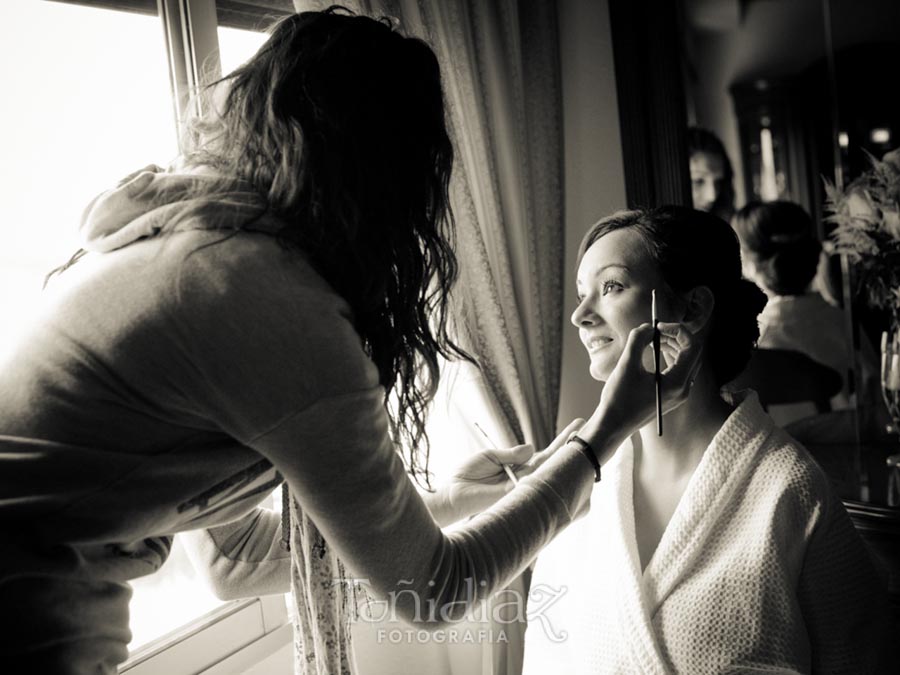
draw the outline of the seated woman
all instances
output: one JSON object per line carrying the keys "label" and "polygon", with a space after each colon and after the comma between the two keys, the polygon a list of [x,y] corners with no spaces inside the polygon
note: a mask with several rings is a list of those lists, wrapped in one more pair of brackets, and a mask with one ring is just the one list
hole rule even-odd
{"label": "seated woman", "polygon": [[[838,372],[844,380],[844,389],[830,401],[833,410],[851,407],[850,374],[853,364],[853,353],[847,337],[845,317],[841,310],[829,304],[811,285],[816,274],[822,247],[815,235],[813,221],[800,205],[790,202],[782,201],[766,203],[753,202],[740,209],[731,222],[740,239],[744,274],[765,292],[768,302],[759,317],[760,331],[758,347],[798,351]],[[875,350],[862,334],[861,349],[862,387],[877,387]],[[774,419],[783,424],[815,412],[790,406],[782,406],[770,411]]]}
{"label": "seated woman", "polygon": [[579,304],[571,317],[589,354],[591,376],[607,382],[622,352],[625,335],[651,314],[651,291],[655,289],[660,320],[685,322],[704,343],[702,362],[686,404],[664,415],[663,436],[658,436],[655,422],[644,426],[603,469],[603,480],[593,493],[590,512],[540,554],[534,573],[531,592],[560,598],[529,617],[525,654],[525,673],[586,673],[879,672],[885,600],[872,564],[840,501],[833,495],[825,475],[804,450],[763,412],[753,391],[724,400],[719,389],[745,367],[758,334],[756,318],[766,299],[741,273],[738,241],[730,227],[715,216],[678,206],[654,210],[619,212],[593,225],[581,244],[577,278]]}

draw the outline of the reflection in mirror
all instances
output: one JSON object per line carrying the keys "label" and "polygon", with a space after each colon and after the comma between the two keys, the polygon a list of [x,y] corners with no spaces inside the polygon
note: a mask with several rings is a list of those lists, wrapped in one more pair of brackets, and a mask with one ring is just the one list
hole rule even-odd
{"label": "reflection in mirror", "polygon": [[[849,271],[837,256],[829,256],[831,224],[826,220],[824,179],[840,186],[867,168],[866,151],[880,157],[897,139],[900,129],[897,87],[889,86],[888,64],[897,63],[900,4],[889,0],[860,3],[847,0],[794,0],[785,3],[762,0],[683,0],[687,112],[689,123],[719,137],[734,168],[735,207],[752,202],[795,202],[811,216],[815,234],[825,253],[809,292],[816,292],[829,304],[843,308],[846,339],[831,340],[851,348],[849,370],[841,371],[854,408],[863,409],[863,429],[847,429],[845,435],[854,439],[883,435],[883,407],[878,389],[865,376],[878,366],[871,363],[885,320],[855,300]],[[694,190],[694,205],[707,211],[703,195]],[[798,344],[798,348],[814,358],[817,347]],[[829,363],[842,361],[835,355]],[[830,330],[840,330],[830,321]]]}
{"label": "reflection in mirror", "polygon": [[[723,0],[685,0],[686,85],[690,123],[721,139],[733,167],[736,217],[731,219],[741,237],[745,274],[766,292],[770,302],[762,316],[760,348],[795,350],[836,371],[842,380],[842,396],[830,402],[834,410],[856,408],[851,331],[838,306],[842,300],[839,278],[833,279],[826,264],[817,276],[817,263],[825,236],[821,174],[831,177],[832,145],[831,89],[828,77],[828,41],[825,34],[825,12],[821,0],[782,2]],[[800,400],[771,407],[769,411],[781,425],[817,413],[812,401]],[[758,390],[771,390],[764,382],[752,382]],[[852,415],[848,436],[857,436]],[[779,202],[777,209],[763,208],[768,202]],[[694,206],[704,209],[695,192]],[[759,367],[754,372],[766,375]]]}
{"label": "reflection in mirror", "polygon": [[[870,157],[881,158],[891,149],[900,146],[900,89],[896,85],[896,65],[900,60],[900,4],[894,0],[868,0],[864,3],[841,0],[829,0],[827,6],[832,46],[835,99],[833,108],[835,149],[832,162],[836,185],[844,188],[871,168]],[[891,313],[884,307],[877,307],[867,300],[867,294],[861,286],[863,280],[850,278],[846,284],[846,301],[864,335],[876,345],[881,343],[881,335],[889,326]],[[878,402],[879,389],[873,398]]]}
{"label": "reflection in mirror", "polygon": [[[840,373],[848,408],[837,398],[826,402],[832,410],[785,422],[789,432],[804,443],[832,480],[889,582],[896,625],[900,626],[900,451],[896,434],[886,434],[887,410],[881,395],[878,354],[881,332],[888,326],[888,312],[867,307],[847,257],[831,256],[833,228],[826,205],[826,181],[842,189],[870,168],[869,154],[877,158],[900,145],[900,89],[896,85],[896,65],[900,59],[900,4],[894,0],[681,0],[688,124],[709,130],[721,140],[733,166],[736,215],[731,224],[744,231],[745,274],[765,288],[773,305],[763,312],[770,319],[780,313],[785,320],[778,331],[796,342],[771,346],[799,351]],[[769,288],[778,266],[784,275],[795,279],[817,245],[823,252],[813,283],[802,289]],[[818,306],[819,319],[801,313],[799,304]],[[845,346],[832,348],[849,354],[821,354],[825,342]],[[776,206],[774,216],[764,204],[791,202],[797,206]],[[759,234],[754,252],[746,230]],[[806,247],[805,257],[796,249],[787,254],[785,246]],[[828,327],[820,318],[829,313]]]}
{"label": "reflection in mirror", "polygon": [[[753,200],[785,199],[798,202],[815,216],[815,194],[810,194],[809,177],[805,174],[808,143],[817,137],[815,115],[829,118],[828,88],[823,66],[818,79],[806,74],[813,65],[826,63],[826,42],[823,35],[824,15],[820,0],[793,0],[789,2],[722,0],[683,0],[685,5],[688,118],[693,125],[708,129],[721,139],[735,168],[735,187],[737,206]],[[826,123],[823,130],[827,146],[830,126]],[[801,87],[797,83],[811,81]]]}

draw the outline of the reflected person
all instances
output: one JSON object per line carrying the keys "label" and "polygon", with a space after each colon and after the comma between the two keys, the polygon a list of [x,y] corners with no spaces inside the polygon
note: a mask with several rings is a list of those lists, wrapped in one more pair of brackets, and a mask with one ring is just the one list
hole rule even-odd
{"label": "reflected person", "polygon": [[723,145],[716,135],[703,128],[691,127],[687,133],[688,143],[689,164],[692,192],[692,202],[695,209],[712,213],[728,222],[734,211],[734,177],[733,168]]}
{"label": "reflected person", "polygon": [[[833,410],[845,409],[851,406],[850,374],[853,369],[854,355],[847,334],[844,312],[829,304],[812,285],[819,266],[822,247],[817,237],[812,219],[799,204],[786,201],[751,202],[735,213],[732,223],[741,243],[744,276],[758,285],[767,295],[767,303],[759,317],[760,330],[759,347],[797,351],[838,372],[844,381],[844,388],[831,402]],[[865,391],[878,390],[877,361],[873,347],[866,336],[862,333],[860,347],[860,385]],[[779,411],[781,422],[789,421],[790,410]]]}

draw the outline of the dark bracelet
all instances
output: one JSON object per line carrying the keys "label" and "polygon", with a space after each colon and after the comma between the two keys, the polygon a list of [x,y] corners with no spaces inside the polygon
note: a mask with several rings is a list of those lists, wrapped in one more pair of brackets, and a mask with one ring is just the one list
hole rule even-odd
{"label": "dark bracelet", "polygon": [[595,482],[600,482],[601,478],[601,467],[596,455],[596,454],[590,444],[580,437],[579,437],[576,432],[570,435],[567,440],[567,443],[576,443],[581,453],[588,459],[595,471]]}

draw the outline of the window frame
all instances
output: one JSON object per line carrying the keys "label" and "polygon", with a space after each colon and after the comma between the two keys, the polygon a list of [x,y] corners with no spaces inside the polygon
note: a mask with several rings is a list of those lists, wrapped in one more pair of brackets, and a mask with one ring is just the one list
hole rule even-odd
{"label": "window frame", "polygon": [[159,16],[162,23],[170,69],[170,78],[175,109],[175,121],[178,129],[182,129],[182,124],[192,111],[190,106],[198,104],[193,94],[203,86],[221,78],[217,29],[218,25],[215,0],[157,0]]}

